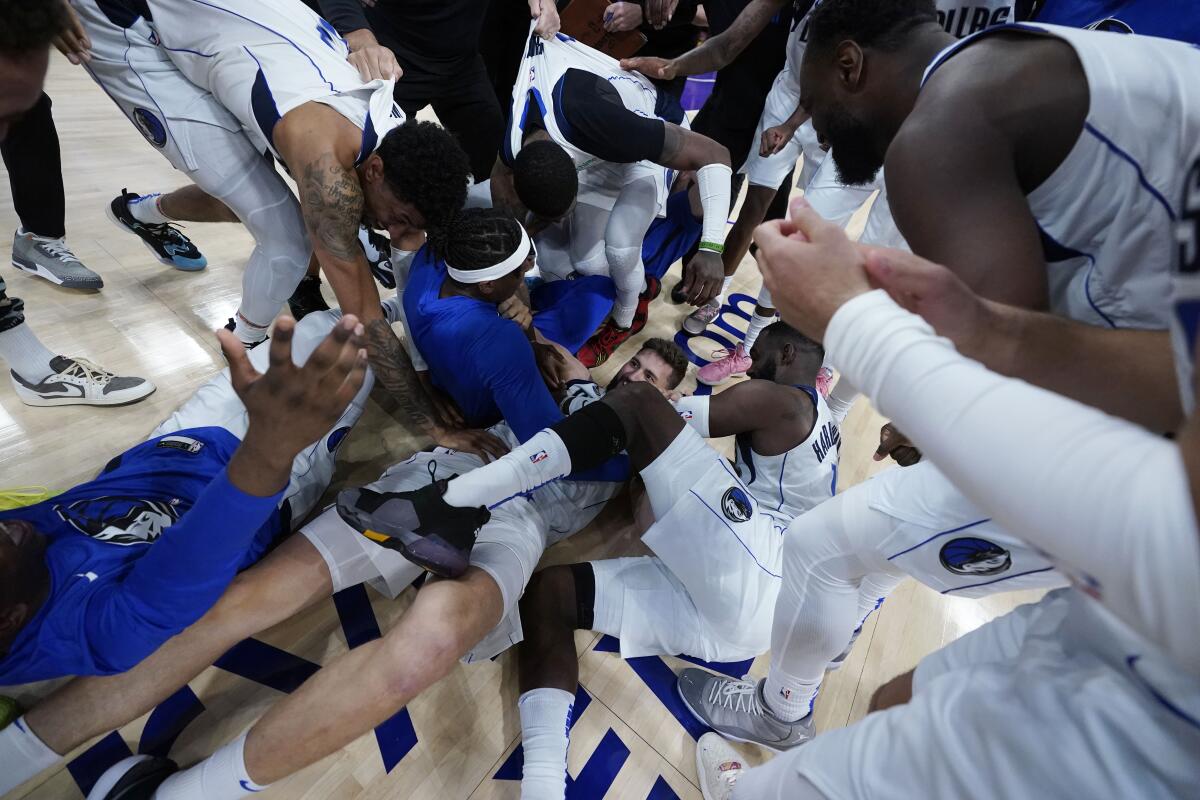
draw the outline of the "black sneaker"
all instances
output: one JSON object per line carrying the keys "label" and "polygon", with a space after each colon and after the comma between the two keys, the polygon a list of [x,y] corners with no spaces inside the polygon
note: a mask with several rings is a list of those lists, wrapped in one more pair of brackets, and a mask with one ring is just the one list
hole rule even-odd
{"label": "black sneaker", "polygon": [[88,800],[150,800],[156,791],[167,778],[179,770],[175,762],[169,759],[144,755],[137,755],[118,762],[103,773],[88,795]]}
{"label": "black sneaker", "polygon": [[301,280],[288,300],[288,304],[291,314],[296,321],[300,321],[304,316],[315,311],[326,311],[330,308],[321,293],[321,287],[322,283],[319,276],[313,275],[307,275]]}
{"label": "black sneaker", "polygon": [[183,271],[196,271],[204,269],[207,264],[207,260],[190,240],[174,225],[167,223],[144,223],[136,219],[129,210],[128,203],[140,197],[123,189],[121,195],[113,199],[105,211],[110,220],[123,229],[138,236],[159,262]]}
{"label": "black sneaker", "polygon": [[372,274],[376,281],[386,288],[391,289],[396,289],[396,280],[390,259],[391,247],[390,238],[366,226],[360,226],[359,235],[360,244],[368,261]]}
{"label": "black sneaker", "polygon": [[453,578],[462,574],[469,565],[471,551],[478,531],[490,518],[490,511],[481,507],[457,507],[448,505],[442,498],[448,481],[440,480],[414,491],[381,493],[367,488],[348,489],[338,493],[337,510],[342,519],[376,544],[399,552],[408,560],[439,576]]}

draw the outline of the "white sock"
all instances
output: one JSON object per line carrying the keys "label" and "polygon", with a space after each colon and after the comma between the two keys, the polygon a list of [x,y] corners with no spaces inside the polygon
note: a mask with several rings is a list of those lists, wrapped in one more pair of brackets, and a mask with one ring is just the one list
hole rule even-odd
{"label": "white sock", "polygon": [[261,327],[247,321],[239,311],[234,315],[235,327],[233,332],[242,343],[248,346],[257,344],[263,341],[267,336],[268,326]]}
{"label": "white sock", "polygon": [[5,795],[16,787],[43,771],[55,765],[62,757],[49,748],[28,726],[23,715],[0,731],[0,796]]}
{"label": "white sock", "polygon": [[0,333],[0,356],[7,364],[9,368],[27,382],[36,384],[54,372],[50,364],[55,355],[45,347],[27,324],[23,323]]}
{"label": "white sock", "polygon": [[720,305],[724,303],[730,288],[734,276],[726,276],[723,280],[722,288],[720,293],[712,302],[716,303]]}
{"label": "white sock", "polygon": [[756,312],[751,316],[743,342],[743,346],[747,352],[752,348],[762,330],[776,320],[775,313],[764,317]]}
{"label": "white sock", "polygon": [[64,242],[66,237],[49,237],[36,234],[26,230],[23,226],[18,228],[15,236],[28,236],[35,240],[43,242]]}
{"label": "white sock", "polygon": [[235,800],[248,797],[267,788],[252,781],[247,773],[244,761],[244,748],[247,732],[220,748],[208,758],[187,770],[171,775],[154,793],[155,800]]}
{"label": "white sock", "polygon": [[495,506],[519,494],[525,493],[571,472],[571,460],[566,448],[559,436],[549,429],[544,429],[496,461],[473,470],[450,481],[443,499],[447,504],[460,507]]}
{"label": "white sock", "polygon": [[572,715],[574,697],[571,693],[555,688],[538,688],[525,693],[518,700],[524,756],[521,796],[522,800],[563,800],[566,789],[566,763],[568,748],[568,728]]}
{"label": "white sock", "polygon": [[768,709],[780,719],[786,722],[798,721],[810,714],[821,681],[805,682],[790,678],[777,669],[770,669],[763,690],[763,699]]}
{"label": "white sock", "polygon": [[158,201],[161,196],[158,192],[153,194],[144,195],[128,201],[128,207],[131,214],[137,220],[147,224],[157,224],[173,222],[161,212]]}
{"label": "white sock", "polygon": [[614,304],[611,314],[612,319],[616,326],[625,329],[630,328],[633,322],[633,318],[636,312],[636,302],[631,305],[626,305],[618,302]]}

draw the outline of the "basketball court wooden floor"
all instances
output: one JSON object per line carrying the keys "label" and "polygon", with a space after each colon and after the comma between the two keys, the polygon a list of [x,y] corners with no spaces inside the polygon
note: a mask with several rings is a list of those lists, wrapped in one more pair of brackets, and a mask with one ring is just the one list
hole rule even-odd
{"label": "basketball court wooden floor", "polygon": [[[53,351],[89,357],[112,370],[149,377],[159,388],[148,400],[128,408],[29,408],[18,402],[7,380],[0,381],[0,487],[40,484],[61,490],[91,476],[113,455],[143,439],[157,423],[223,365],[212,331],[234,313],[251,239],[239,225],[192,225],[186,230],[210,260],[203,273],[180,273],[158,264],[136,238],[117,229],[104,217],[104,206],[124,187],[141,193],[173,188],[184,183],[82,71],[55,55],[47,84],[62,145],[67,201],[67,239],[77,256],[107,282],[99,293],[69,292],[1,265],[11,293],[26,300],[28,321]],[[514,658],[510,652],[490,663],[460,667],[374,732],[263,793],[264,798],[488,800],[519,797],[520,757]],[[132,751],[168,753],[183,764],[191,764],[249,725],[269,704],[348,648],[387,630],[412,601],[411,591],[393,603],[359,588],[244,643],[157,709],[133,723],[70,754],[62,766],[20,787],[10,798],[77,799],[104,767]],[[702,732],[674,694],[673,676],[685,663],[675,658],[620,659],[611,639],[579,633],[580,685],[570,752],[571,798],[700,798],[694,770],[694,739]],[[869,621],[846,664],[829,679],[816,704],[818,730],[842,726],[864,716],[873,689],[931,651],[1036,594],[1009,595],[984,601],[946,598],[907,580]],[[366,482],[425,443],[391,417],[378,393],[344,446],[335,483]],[[545,564],[643,551],[622,508],[613,508],[582,534],[549,550]],[[881,419],[861,400],[844,424],[840,483],[844,489],[889,466],[871,461]],[[646,335],[673,336],[686,310],[663,300],[655,301]],[[748,259],[733,284],[746,313],[761,279]],[[28,704],[54,687],[51,683],[3,689]],[[752,663],[720,666],[732,674],[764,675],[769,659],[764,655]],[[0,229],[15,230],[18,224],[9,195],[0,196]],[[716,343],[701,338],[690,345],[703,358]],[[732,311],[721,318],[736,332],[746,324]],[[747,745],[746,760],[757,764],[766,754]],[[613,361],[619,363],[635,350],[627,344]]]}

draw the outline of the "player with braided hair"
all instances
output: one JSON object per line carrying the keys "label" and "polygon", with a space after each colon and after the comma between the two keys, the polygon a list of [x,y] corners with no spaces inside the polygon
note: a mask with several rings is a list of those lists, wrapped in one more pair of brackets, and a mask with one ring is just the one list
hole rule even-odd
{"label": "player with braided hair", "polygon": [[416,253],[404,284],[403,302],[410,354],[419,371],[425,371],[431,385],[452,397],[469,427],[484,427],[505,418],[521,442],[562,415],[540,374],[561,359],[554,343],[574,354],[606,316],[616,292],[610,277],[592,276],[573,281],[553,281],[528,291],[522,278],[535,264],[536,251],[524,227],[505,210],[470,208],[429,233],[429,242]]}

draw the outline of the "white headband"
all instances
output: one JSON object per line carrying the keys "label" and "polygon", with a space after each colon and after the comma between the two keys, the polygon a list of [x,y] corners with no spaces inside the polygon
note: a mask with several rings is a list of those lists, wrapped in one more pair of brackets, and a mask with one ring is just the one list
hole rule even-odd
{"label": "white headband", "polygon": [[523,226],[519,226],[521,234],[521,240],[516,250],[509,256],[497,264],[484,268],[469,270],[460,270],[446,263],[447,272],[451,278],[461,283],[476,284],[502,277],[517,269],[528,257],[532,248],[532,243]]}

